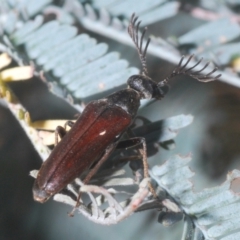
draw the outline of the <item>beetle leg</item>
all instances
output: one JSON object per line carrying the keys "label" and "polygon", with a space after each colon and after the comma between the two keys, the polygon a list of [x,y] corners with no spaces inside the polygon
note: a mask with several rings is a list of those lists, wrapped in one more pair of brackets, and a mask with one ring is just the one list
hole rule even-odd
{"label": "beetle leg", "polygon": [[143,140],[142,139],[141,137],[135,137],[125,140],[123,140],[119,142],[118,143],[116,147],[116,149],[126,149],[133,148],[141,144]]}
{"label": "beetle leg", "polygon": [[[84,184],[88,184],[88,183],[91,179],[96,173],[104,162],[108,159],[110,155],[115,149],[118,143],[116,142],[114,143],[113,143],[107,147],[104,154],[99,160],[96,164],[89,172],[83,181]],[[78,195],[75,207],[73,209],[70,214],[68,215],[72,217],[74,213],[74,212],[80,205],[81,190]]]}
{"label": "beetle leg", "polygon": [[141,137],[136,137],[134,138],[133,138],[119,142],[116,148],[130,148],[135,147],[139,145],[142,145],[142,148],[140,148],[137,150],[141,153],[140,154],[142,157],[144,172],[144,178],[148,178],[149,176],[148,170],[147,155],[147,151],[145,138]]}
{"label": "beetle leg", "polygon": [[96,165],[91,169],[85,178],[83,182],[85,183],[83,184],[87,184],[96,173],[103,163],[108,159],[110,155],[115,149],[118,143],[111,143],[113,144],[109,145],[105,151],[104,155],[101,157],[99,161],[97,161]]}
{"label": "beetle leg", "polygon": [[[129,146],[132,147],[142,144],[142,148],[139,148],[138,150],[142,157],[143,167],[144,174],[144,178],[149,178],[148,166],[147,153],[146,141],[145,138],[141,137],[136,137],[132,138],[128,139],[130,140],[126,140],[126,142],[128,141],[132,141],[132,145]],[[151,183],[152,182],[148,182],[148,185],[149,189],[155,198],[158,198],[156,193]],[[129,129],[126,131],[130,138],[131,137],[135,135],[131,129]],[[117,147],[120,148],[118,147],[124,146],[124,145],[125,140],[123,143],[119,142]]]}
{"label": "beetle leg", "polygon": [[64,127],[60,126],[57,126],[56,130],[55,131],[55,146],[57,145],[59,141],[58,140],[58,135],[61,139],[66,135],[67,131],[66,130],[67,126],[72,127],[74,124],[74,122],[73,122],[69,120],[70,121],[67,121],[64,125]]}
{"label": "beetle leg", "polygon": [[[132,139],[134,143],[135,140],[135,146],[141,144],[142,144],[142,149],[137,150],[140,152],[140,153],[142,157],[144,172],[144,176],[145,178],[149,178],[148,168],[147,153],[146,141],[145,138],[141,137],[135,137],[135,135],[131,129],[128,129],[126,132],[130,138],[130,140]],[[151,188],[153,188],[152,185]]]}
{"label": "beetle leg", "polygon": [[55,131],[55,147],[58,143],[58,137],[59,135],[61,139],[66,135],[66,131],[65,128],[64,128],[61,126],[57,126],[56,130]]}

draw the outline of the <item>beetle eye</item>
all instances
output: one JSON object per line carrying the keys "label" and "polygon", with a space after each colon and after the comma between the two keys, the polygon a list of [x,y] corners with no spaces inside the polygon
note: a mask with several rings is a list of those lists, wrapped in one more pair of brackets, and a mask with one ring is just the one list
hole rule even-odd
{"label": "beetle eye", "polygon": [[170,89],[169,85],[165,85],[161,87],[159,87],[160,94],[164,96],[167,94]]}

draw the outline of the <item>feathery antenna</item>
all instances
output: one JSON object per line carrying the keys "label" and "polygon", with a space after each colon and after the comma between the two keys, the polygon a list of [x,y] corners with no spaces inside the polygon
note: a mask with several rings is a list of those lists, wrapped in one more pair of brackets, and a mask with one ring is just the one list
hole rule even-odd
{"label": "feathery antenna", "polygon": [[203,68],[199,70],[195,71],[191,71],[196,67],[202,62],[203,58],[202,58],[193,66],[189,68],[187,68],[188,65],[191,60],[194,56],[195,55],[190,55],[185,64],[183,66],[183,60],[186,58],[183,55],[178,65],[167,78],[166,78],[157,85],[161,86],[166,85],[170,79],[176,76],[181,75],[187,75],[192,77],[196,79],[201,82],[208,82],[216,80],[220,78],[221,74],[218,75],[214,77],[212,74],[217,71],[218,68],[216,67],[210,72],[208,74],[204,75],[203,76],[202,71],[206,69],[209,66],[210,62],[207,62]]}
{"label": "feathery antenna", "polygon": [[146,54],[148,46],[150,42],[150,38],[148,38],[147,42],[143,51],[143,39],[145,34],[147,30],[147,28],[145,28],[142,34],[140,40],[138,34],[139,28],[141,21],[136,21],[138,20],[138,16],[137,18],[133,12],[128,28],[128,32],[134,43],[137,49],[138,53],[142,66],[143,69],[142,72],[143,75],[148,76],[147,64],[146,59]]}

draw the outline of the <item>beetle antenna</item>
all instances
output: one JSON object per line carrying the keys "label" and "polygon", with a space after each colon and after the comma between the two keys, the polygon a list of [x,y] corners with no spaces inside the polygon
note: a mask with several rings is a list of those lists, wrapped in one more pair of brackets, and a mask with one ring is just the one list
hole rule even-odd
{"label": "beetle antenna", "polygon": [[194,56],[195,55],[190,55],[185,64],[183,64],[183,61],[185,57],[183,55],[178,65],[172,72],[169,76],[159,83],[159,86],[163,86],[167,84],[169,80],[170,79],[176,76],[181,75],[185,75],[190,76],[196,79],[201,82],[208,82],[216,80],[220,78],[221,74],[218,75],[214,77],[212,74],[217,71],[218,68],[216,67],[210,72],[207,74],[203,75],[202,72],[204,70],[209,66],[210,62],[207,62],[203,68],[199,70],[195,71],[191,71],[201,63],[203,59],[202,58],[193,66],[189,68],[187,68],[187,66],[191,60]]}
{"label": "beetle antenna", "polygon": [[128,32],[135,45],[137,49],[138,53],[141,63],[143,69],[142,72],[143,75],[148,76],[147,64],[146,59],[146,54],[148,46],[150,42],[150,38],[149,37],[143,51],[143,39],[145,34],[147,30],[147,28],[145,28],[140,38],[140,40],[138,34],[139,28],[141,21],[137,21],[138,19],[138,17],[133,13],[131,17],[131,20],[128,27]]}

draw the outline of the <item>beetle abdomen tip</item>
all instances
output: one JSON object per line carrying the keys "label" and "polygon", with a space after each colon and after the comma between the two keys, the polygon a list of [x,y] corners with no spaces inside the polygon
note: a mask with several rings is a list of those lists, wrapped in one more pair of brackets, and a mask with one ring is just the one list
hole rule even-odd
{"label": "beetle abdomen tip", "polygon": [[33,188],[33,196],[34,200],[39,202],[42,203],[46,202],[51,196],[51,194],[47,193],[44,189],[40,189],[38,184],[36,180],[35,180]]}

